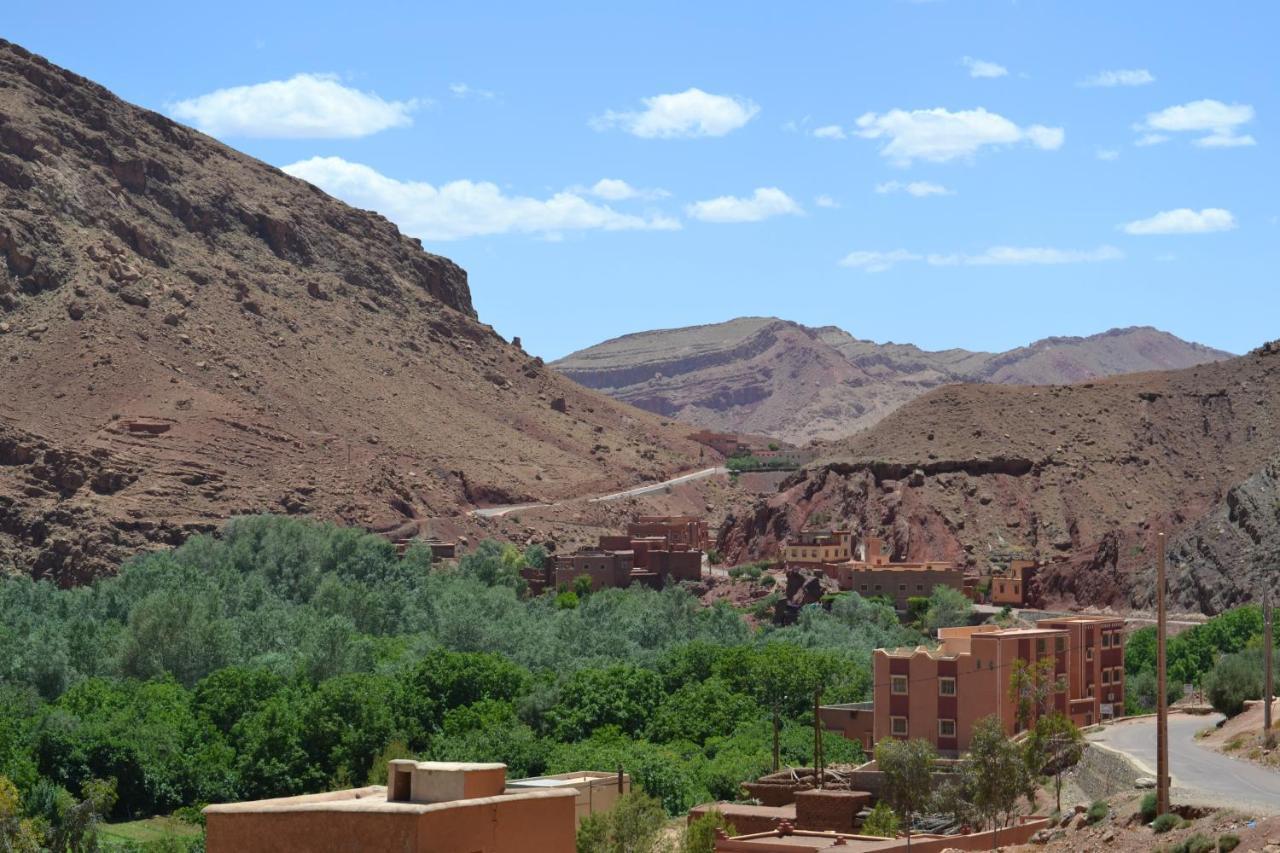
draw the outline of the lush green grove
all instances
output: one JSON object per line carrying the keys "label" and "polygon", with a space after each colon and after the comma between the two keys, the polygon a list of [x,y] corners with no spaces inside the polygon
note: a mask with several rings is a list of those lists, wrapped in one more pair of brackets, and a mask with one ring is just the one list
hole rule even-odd
{"label": "lush green grove", "polygon": [[[704,607],[683,588],[608,590],[583,595],[569,608],[551,594],[529,599],[517,572],[547,555],[486,542],[451,566],[433,566],[428,549],[412,547],[402,558],[381,538],[349,529],[275,516],[233,519],[218,536],[197,536],[175,550],[149,553],[130,561],[118,576],[68,591],[17,577],[0,580],[0,775],[13,781],[29,814],[51,796],[86,798],[95,780],[115,780],[114,818],[163,814],[192,804],[283,795],[377,780],[393,755],[507,762],[512,776],[622,766],[672,813],[713,797],[735,797],[739,782],[766,769],[771,761],[773,712],[780,715],[782,760],[796,764],[810,760],[813,691],[823,689],[823,702],[867,698],[871,649],[917,642],[920,635],[900,626],[891,608],[850,595],[840,597],[829,610],[808,607],[794,627],[754,629],[729,606]],[[858,746],[832,736],[825,745],[829,762],[855,759]]]}
{"label": "lush green grove", "polygon": [[[1254,605],[1246,605],[1223,613],[1172,637],[1167,641],[1168,697],[1171,701],[1180,698],[1186,684],[1204,688],[1207,697],[1217,709],[1231,715],[1242,709],[1244,700],[1260,698],[1262,690],[1262,643],[1263,621],[1261,609]],[[1143,713],[1154,709],[1156,704],[1156,632],[1153,625],[1139,629],[1128,636],[1125,651],[1126,688],[1126,712]],[[1276,655],[1276,666],[1280,668],[1280,655]]]}

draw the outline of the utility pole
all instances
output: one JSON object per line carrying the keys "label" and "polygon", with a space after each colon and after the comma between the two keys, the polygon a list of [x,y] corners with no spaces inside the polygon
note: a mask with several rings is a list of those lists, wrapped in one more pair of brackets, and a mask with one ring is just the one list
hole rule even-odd
{"label": "utility pole", "polygon": [[1275,748],[1275,738],[1272,727],[1272,703],[1274,692],[1274,678],[1272,658],[1273,654],[1273,627],[1274,619],[1270,601],[1270,578],[1266,578],[1264,582],[1263,597],[1264,647],[1263,658],[1264,666],[1263,717],[1263,744],[1265,749]]}
{"label": "utility pole", "polygon": [[1157,643],[1156,656],[1157,678],[1157,778],[1156,783],[1157,815],[1168,813],[1170,808],[1169,791],[1168,728],[1166,656],[1166,549],[1165,534],[1161,531],[1157,535],[1158,555],[1156,589],[1157,615]]}

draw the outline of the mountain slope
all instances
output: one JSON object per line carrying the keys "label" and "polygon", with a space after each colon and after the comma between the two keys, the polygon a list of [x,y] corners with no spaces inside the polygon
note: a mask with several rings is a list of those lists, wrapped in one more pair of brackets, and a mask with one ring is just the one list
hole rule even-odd
{"label": "mountain slope", "polygon": [[1149,603],[1156,531],[1169,531],[1174,596],[1185,606],[1211,612],[1249,598],[1275,566],[1264,559],[1277,548],[1275,469],[1280,452],[1280,346],[1272,344],[1246,356],[1176,371],[1130,374],[1077,385],[1053,386],[950,385],[911,401],[868,431],[820,447],[821,460],[786,483],[781,492],[733,519],[720,545],[732,558],[768,552],[817,509],[860,530],[885,532],[898,555],[916,559],[957,559],[984,571],[1013,557],[1067,558],[1044,577],[1049,595],[1075,604]]}
{"label": "mountain slope", "polygon": [[645,409],[708,428],[773,435],[796,443],[845,436],[871,425],[928,389],[955,382],[990,382],[1006,384],[1055,384],[1136,371],[1179,368],[1226,358],[1230,354],[1191,343],[1148,327],[1119,329],[1083,338],[1053,337],[1003,353],[972,352],[960,349],[932,352],[910,345],[858,340],[835,326],[812,328],[774,318],[740,318],[724,323],[626,335],[569,355],[551,365],[573,380]]}
{"label": "mountain slope", "polygon": [[0,569],[32,572],[70,582],[109,570],[122,555],[146,542],[175,542],[236,512],[307,512],[382,529],[414,530],[425,518],[455,516],[473,503],[589,494],[662,477],[693,465],[700,449],[656,418],[569,383],[477,321],[464,270],[422,248],[377,214],[352,209],[305,183],[157,114],[124,103],[103,88],[0,40],[0,388]]}

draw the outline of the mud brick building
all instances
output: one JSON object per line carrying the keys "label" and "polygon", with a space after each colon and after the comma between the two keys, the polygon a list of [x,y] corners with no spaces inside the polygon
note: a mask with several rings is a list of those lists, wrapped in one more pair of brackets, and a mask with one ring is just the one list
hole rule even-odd
{"label": "mud brick building", "polygon": [[214,805],[205,808],[208,853],[344,853],[355,850],[401,851],[405,853],[528,853],[574,853],[580,789],[561,785],[507,786],[505,765],[394,760],[389,764],[388,785],[249,802]]}
{"label": "mud brick building", "polygon": [[854,591],[865,597],[884,597],[892,600],[897,609],[906,611],[910,597],[928,597],[938,585],[947,586],[963,593],[967,590],[965,573],[961,567],[946,561],[910,562],[892,562],[884,546],[884,540],[870,535],[859,548],[855,556],[852,546],[852,534],[845,530],[805,530],[785,545],[783,551],[786,566],[790,568],[817,567],[837,583],[841,590]]}

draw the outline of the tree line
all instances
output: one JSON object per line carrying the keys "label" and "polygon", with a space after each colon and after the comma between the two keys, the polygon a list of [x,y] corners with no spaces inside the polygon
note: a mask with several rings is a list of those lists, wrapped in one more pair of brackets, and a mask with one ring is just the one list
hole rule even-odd
{"label": "tree line", "polygon": [[[545,552],[485,541],[452,565],[433,565],[429,548],[413,545],[400,557],[386,540],[357,530],[292,518],[264,516],[232,519],[218,535],[196,536],[177,549],[140,554],[113,577],[70,590],[20,577],[0,580],[0,775],[11,783],[20,804],[13,818],[50,836],[102,784],[114,785],[111,820],[163,814],[205,803],[286,795],[379,781],[389,757],[505,761],[513,777],[577,769],[624,769],[672,815],[708,799],[738,796],[738,783],[770,769],[774,709],[781,717],[780,749],[787,764],[811,761],[813,690],[821,688],[826,701],[858,701],[870,695],[870,654],[875,647],[915,644],[921,635],[900,626],[891,608],[852,595],[804,612],[796,626],[754,628],[728,605],[705,607],[684,588],[586,591],[569,607],[553,592],[529,598],[518,570],[547,558]],[[833,762],[860,758],[858,745],[830,737],[826,753]]]}

